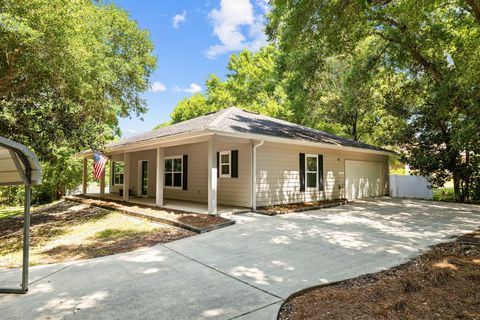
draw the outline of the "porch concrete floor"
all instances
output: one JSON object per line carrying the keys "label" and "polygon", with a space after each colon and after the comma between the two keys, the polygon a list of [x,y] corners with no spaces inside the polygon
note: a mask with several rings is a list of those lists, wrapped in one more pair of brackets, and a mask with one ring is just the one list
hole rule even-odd
{"label": "porch concrete floor", "polygon": [[[195,213],[206,214],[208,213],[208,207],[207,203],[195,202],[170,199],[164,199],[164,203],[163,207],[168,209],[177,210]],[[217,211],[219,215],[224,216],[229,216],[233,214],[244,213],[251,211],[249,208],[232,206],[219,204],[217,207]],[[155,199],[150,197],[140,197],[130,196],[128,202],[131,203],[152,206],[156,208]],[[90,193],[85,196],[97,198],[106,199],[116,201],[123,201],[123,198],[116,194],[105,194],[102,196],[98,193]]]}
{"label": "porch concrete floor", "polygon": [[[231,227],[136,251],[78,262],[31,267],[29,294],[23,295],[0,295],[0,319],[6,319],[244,319],[275,319],[282,302],[292,293],[312,285],[342,280],[377,271],[403,263],[434,244],[450,240],[451,236],[465,233],[480,228],[480,207],[439,202],[381,198],[356,202],[345,206],[270,217],[251,213],[234,217],[237,223]],[[19,283],[20,270],[0,270],[0,285],[5,286]]]}

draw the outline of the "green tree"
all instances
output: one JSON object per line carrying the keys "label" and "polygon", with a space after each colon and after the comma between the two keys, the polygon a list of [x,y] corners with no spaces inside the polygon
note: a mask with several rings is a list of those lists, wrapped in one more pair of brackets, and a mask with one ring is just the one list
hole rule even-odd
{"label": "green tree", "polygon": [[172,123],[176,123],[180,122],[197,117],[216,110],[212,105],[207,105],[205,95],[198,93],[194,95],[183,99],[177,104],[171,115]]}
{"label": "green tree", "polygon": [[27,145],[39,156],[45,176],[44,185],[35,189],[39,197],[54,199],[64,192],[65,188],[70,187],[79,182],[78,164],[69,157],[81,149],[91,146],[101,149],[103,145],[118,133],[118,117],[125,117],[134,114],[138,116],[146,111],[146,106],[139,93],[148,89],[148,79],[156,64],[156,58],[152,55],[153,47],[147,31],[140,30],[137,24],[129,18],[127,13],[111,4],[87,0],[72,1],[60,0],[5,0],[0,2],[0,98],[0,135]]}
{"label": "green tree", "polygon": [[[413,169],[429,177],[435,186],[442,186],[445,181],[453,178],[454,182],[456,199],[461,201],[473,196],[476,191],[470,189],[471,179],[479,169],[474,163],[478,163],[478,129],[480,125],[478,121],[480,70],[478,1],[437,1],[433,0],[419,1],[410,0],[400,1],[329,1],[325,0],[315,1],[300,0],[294,3],[287,0],[275,0],[269,18],[268,35],[278,43],[281,53],[279,67],[282,72],[292,78],[289,93],[303,93],[293,97],[294,109],[299,108],[308,96],[317,74],[325,69],[326,57],[350,54],[355,52],[366,39],[373,38],[383,53],[379,58],[378,65],[386,70],[392,70],[400,84],[396,83],[394,88],[401,88],[400,92],[384,92],[383,96],[388,100],[388,113],[404,120],[391,127],[390,141],[396,143]],[[380,81],[385,82],[385,75],[380,75]]]}
{"label": "green tree", "polygon": [[233,54],[230,58],[227,70],[226,80],[222,81],[216,74],[210,75],[206,82],[206,94],[198,94],[184,99],[179,102],[171,115],[172,121],[175,123],[196,117],[214,111],[233,106],[288,120],[291,115],[288,98],[283,88],[283,83],[276,78],[275,62],[278,51],[272,46],[266,46],[255,53],[245,50],[238,54]]}
{"label": "green tree", "polygon": [[135,22],[129,19],[127,13],[110,4],[93,3],[89,0],[72,1],[56,0],[5,0],[0,3],[0,113],[0,135],[19,141],[33,148],[42,160],[49,160],[57,146],[66,147],[76,150],[92,145],[99,147],[117,131],[117,116],[124,117],[133,113],[139,115],[147,110],[139,93],[148,89],[148,78],[155,65],[155,59],[152,55],[153,46],[146,31],[140,30]]}

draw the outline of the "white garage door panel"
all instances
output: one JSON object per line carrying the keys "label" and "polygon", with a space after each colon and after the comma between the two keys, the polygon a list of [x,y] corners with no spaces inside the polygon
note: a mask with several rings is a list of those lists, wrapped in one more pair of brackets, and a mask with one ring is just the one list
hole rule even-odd
{"label": "white garage door panel", "polygon": [[377,162],[357,161],[349,160],[345,160],[345,183],[347,199],[353,199],[378,196],[381,196],[381,164]]}

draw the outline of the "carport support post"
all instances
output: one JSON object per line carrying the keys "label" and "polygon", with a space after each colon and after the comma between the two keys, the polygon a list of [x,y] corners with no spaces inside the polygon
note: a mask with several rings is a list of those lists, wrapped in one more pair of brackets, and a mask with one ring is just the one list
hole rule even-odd
{"label": "carport support post", "polygon": [[156,206],[160,207],[164,205],[163,198],[164,176],[164,148],[160,147],[158,148],[157,149],[157,153],[156,174]]}
{"label": "carport support post", "polygon": [[82,185],[82,194],[85,195],[87,194],[87,186],[88,180],[87,182],[88,177],[87,172],[88,158],[83,158],[83,168]]}
{"label": "carport support post", "polygon": [[218,170],[217,166],[217,162],[216,155],[217,157],[215,146],[215,137],[213,136],[208,142],[208,214],[214,215],[217,214],[217,170]]}
{"label": "carport support post", "polygon": [[124,174],[123,193],[123,199],[124,201],[128,201],[129,199],[129,175],[130,171],[129,168],[130,164],[129,157],[130,156],[128,152],[125,152],[124,155]]}
{"label": "carport support post", "polygon": [[25,187],[24,213],[24,225],[23,248],[23,253],[22,276],[22,291],[26,292],[28,289],[28,279],[29,257],[29,245],[30,229],[29,231],[30,225],[30,214],[31,192],[31,186],[27,184]]}

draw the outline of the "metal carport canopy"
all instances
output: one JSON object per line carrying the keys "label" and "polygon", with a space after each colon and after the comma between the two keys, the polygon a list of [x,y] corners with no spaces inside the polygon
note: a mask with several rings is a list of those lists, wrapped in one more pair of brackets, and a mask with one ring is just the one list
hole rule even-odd
{"label": "metal carport canopy", "polygon": [[35,154],[24,145],[0,136],[0,185],[33,185],[41,183],[41,168],[38,159]]}
{"label": "metal carport canopy", "polygon": [[21,288],[0,288],[0,292],[7,293],[25,293],[28,289],[28,274],[29,252],[29,239],[30,217],[31,185],[41,184],[41,168],[38,159],[35,154],[24,145],[0,136],[0,186],[17,185],[25,185],[24,216],[23,256],[22,271],[22,277]]}

